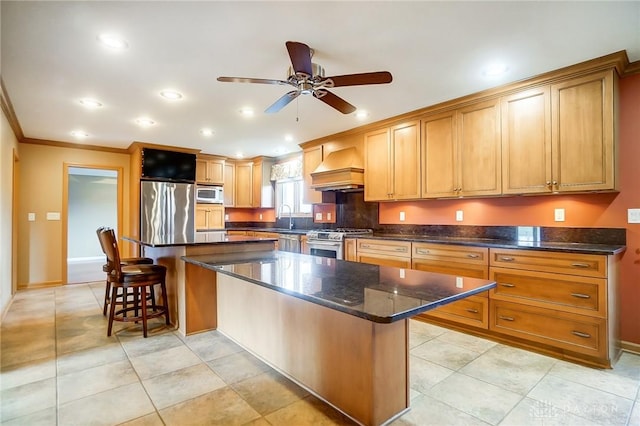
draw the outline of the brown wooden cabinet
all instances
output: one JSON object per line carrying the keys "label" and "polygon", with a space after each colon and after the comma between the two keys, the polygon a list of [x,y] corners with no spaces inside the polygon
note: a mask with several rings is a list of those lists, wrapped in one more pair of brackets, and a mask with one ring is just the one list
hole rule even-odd
{"label": "brown wooden cabinet", "polygon": [[[488,248],[413,242],[412,247],[412,269],[460,276],[463,283],[465,277],[488,279]],[[487,291],[483,293],[433,309],[421,315],[425,318],[438,318],[485,329],[488,328],[489,305]]]}
{"label": "brown wooden cabinet", "polygon": [[500,133],[499,129],[500,117],[499,99],[475,103],[453,111],[435,115],[429,115],[422,118],[422,198],[501,195]]}
{"label": "brown wooden cabinet", "polygon": [[615,116],[615,86],[617,75],[614,70],[607,70],[519,92],[502,98],[502,130],[503,194],[531,194],[561,192],[580,192],[616,189],[616,154],[614,128]]}
{"label": "brown wooden cabinet", "polygon": [[411,199],[420,199],[420,121],[412,121],[365,134],[365,201],[381,201]]}
{"label": "brown wooden cabinet", "polygon": [[226,160],[224,168],[224,206],[229,207],[235,207],[235,202],[236,172],[235,163]]}
{"label": "brown wooden cabinet", "polygon": [[411,269],[411,242],[368,239],[357,239],[356,260],[358,262],[374,264],[384,266],[390,266]]}
{"label": "brown wooden cabinet", "polygon": [[348,238],[344,240],[344,260],[351,261],[357,261],[357,239]]}
{"label": "brown wooden cabinet", "polygon": [[311,188],[312,182],[311,173],[322,163],[323,157],[323,145],[314,146],[314,147],[303,149],[303,173],[304,185],[302,197],[305,204],[322,203],[322,191],[317,191]]}
{"label": "brown wooden cabinet", "polygon": [[612,256],[505,249],[490,249],[490,278],[496,281],[497,287],[490,291],[490,330],[552,348],[566,358],[579,360],[609,368],[619,355],[616,295],[616,263]]}
{"label": "brown wooden cabinet", "polygon": [[254,159],[253,164],[252,177],[253,181],[252,188],[252,206],[256,208],[273,208],[275,204],[275,199],[274,185],[270,179],[271,173],[271,168],[273,164],[273,159],[266,157],[259,157]]}
{"label": "brown wooden cabinet", "polygon": [[213,156],[199,154],[197,158],[196,163],[196,182],[200,184],[220,185],[224,185],[224,177],[225,159]]}
{"label": "brown wooden cabinet", "polygon": [[195,226],[196,230],[217,229],[225,229],[224,212],[224,206],[219,204],[196,204],[195,215]]}
{"label": "brown wooden cabinet", "polygon": [[244,161],[242,162],[236,162],[235,169],[235,207],[245,208],[249,208],[253,207],[253,163]]}

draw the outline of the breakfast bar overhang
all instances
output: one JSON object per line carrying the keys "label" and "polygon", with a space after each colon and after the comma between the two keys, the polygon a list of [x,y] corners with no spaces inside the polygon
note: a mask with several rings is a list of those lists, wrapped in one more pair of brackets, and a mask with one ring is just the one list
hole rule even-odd
{"label": "breakfast bar overhang", "polygon": [[198,300],[202,311],[215,310],[215,320],[208,327],[217,329],[272,366],[360,424],[369,425],[386,424],[409,409],[409,318],[417,314],[495,287],[495,282],[478,279],[343,261],[334,259],[275,251],[219,255],[184,256],[187,294],[209,295]]}

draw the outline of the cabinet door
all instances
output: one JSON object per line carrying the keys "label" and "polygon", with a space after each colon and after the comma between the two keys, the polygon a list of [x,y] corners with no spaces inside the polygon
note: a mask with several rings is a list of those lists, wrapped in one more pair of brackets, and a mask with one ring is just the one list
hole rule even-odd
{"label": "cabinet door", "polygon": [[224,176],[225,160],[220,159],[218,160],[208,160],[207,165],[208,174],[209,182],[213,184],[224,184]]}
{"label": "cabinet door", "polygon": [[322,191],[317,191],[311,188],[312,181],[311,174],[321,163],[323,159],[323,146],[320,145],[312,148],[305,149],[303,153],[303,176],[304,180],[303,197],[303,201],[305,204],[322,203]]}
{"label": "cabinet door", "polygon": [[207,220],[208,209],[207,205],[201,204],[197,204],[195,211],[195,229],[197,230],[208,229]]}
{"label": "cabinet door", "polygon": [[499,100],[497,99],[468,106],[457,111],[457,145],[459,149],[459,163],[457,167],[459,195],[464,196],[495,195],[501,194],[501,157],[500,134],[499,130],[500,116]]}
{"label": "cabinet door", "polygon": [[209,209],[208,218],[208,229],[225,229],[224,212],[224,206],[220,205],[211,205]]}
{"label": "cabinet door", "polygon": [[253,193],[253,163],[236,163],[235,198],[235,207],[252,207]]}
{"label": "cabinet door", "polygon": [[228,207],[235,207],[235,189],[236,185],[235,180],[235,164],[233,163],[226,162],[224,168],[224,205]]}
{"label": "cabinet door", "polygon": [[550,89],[547,85],[539,88],[523,91],[501,99],[502,137],[502,194],[523,194],[546,193],[551,191],[552,175],[551,164],[551,128]]}
{"label": "cabinet door", "polygon": [[615,189],[614,108],[614,88],[615,70],[609,70],[551,85],[552,116],[553,172],[555,182],[554,191],[586,191]]}
{"label": "cabinet door", "polygon": [[390,132],[388,128],[365,134],[365,147],[364,196],[365,201],[378,201],[389,200],[391,195],[391,171],[392,158],[390,150]]}
{"label": "cabinet door", "polygon": [[420,188],[421,183],[420,172],[421,167],[420,154],[420,125],[419,121],[412,122],[392,127],[391,130],[391,152],[393,156],[392,185],[392,198],[397,200],[406,199],[415,199],[420,198],[421,193]]}
{"label": "cabinet door", "polygon": [[207,179],[207,170],[208,164],[207,160],[198,158],[197,160],[196,158],[196,182],[199,183],[209,183]]}
{"label": "cabinet door", "polygon": [[455,145],[457,130],[455,112],[451,112],[425,117],[421,120],[422,125],[422,198],[430,198],[449,197],[456,195],[457,183],[456,171],[457,162],[456,158],[457,152]]}

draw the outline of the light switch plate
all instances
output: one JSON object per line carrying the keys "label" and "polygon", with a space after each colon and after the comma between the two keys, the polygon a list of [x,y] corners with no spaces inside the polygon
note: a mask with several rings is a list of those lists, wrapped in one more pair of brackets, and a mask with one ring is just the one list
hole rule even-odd
{"label": "light switch plate", "polygon": [[28,214],[28,221],[35,221],[36,219],[36,214],[31,212],[29,213]]}
{"label": "light switch plate", "polygon": [[634,208],[636,209],[628,209],[628,223],[640,223],[640,209]]}
{"label": "light switch plate", "polygon": [[46,219],[51,221],[55,221],[60,220],[60,213],[58,212],[47,212],[46,215]]}
{"label": "light switch plate", "polygon": [[317,212],[315,215],[315,220],[320,221],[322,220],[322,214],[321,212]]}
{"label": "light switch plate", "polygon": [[461,210],[457,210],[456,213],[456,221],[463,221],[463,211]]}
{"label": "light switch plate", "polygon": [[464,281],[463,277],[456,277],[456,288],[463,288],[464,286]]}
{"label": "light switch plate", "polygon": [[401,221],[405,221],[406,216],[404,211],[401,211],[399,214],[399,220]]}
{"label": "light switch plate", "polygon": [[225,214],[225,221],[229,221],[229,215],[227,214]]}
{"label": "light switch plate", "polygon": [[555,209],[554,214],[554,220],[557,222],[564,222],[565,220],[565,209]]}
{"label": "light switch plate", "polygon": [[332,220],[332,217],[330,212],[328,212],[327,215],[327,220],[330,221]]}
{"label": "light switch plate", "polygon": [[259,215],[259,220],[263,220],[263,215],[261,212]]}

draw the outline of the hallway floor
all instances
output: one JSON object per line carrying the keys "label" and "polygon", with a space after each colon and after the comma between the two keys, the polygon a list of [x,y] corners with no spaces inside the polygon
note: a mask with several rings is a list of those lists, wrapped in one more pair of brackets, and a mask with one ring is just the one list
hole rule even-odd
{"label": "hallway floor", "polygon": [[[352,425],[351,421],[254,357],[218,332],[209,332],[183,338],[159,321],[154,322],[148,338],[144,339],[136,325],[116,323],[116,335],[106,338],[106,318],[102,316],[103,282],[43,289],[19,291],[1,325],[0,423],[4,425],[214,425]],[[640,425],[640,356],[624,353],[614,370],[598,370],[580,366],[416,321],[411,321],[411,410],[391,424],[401,425]]]}

